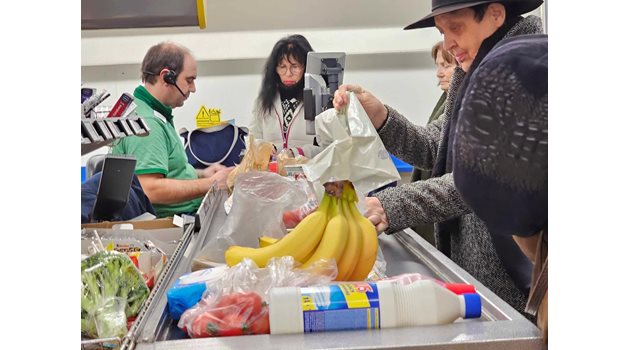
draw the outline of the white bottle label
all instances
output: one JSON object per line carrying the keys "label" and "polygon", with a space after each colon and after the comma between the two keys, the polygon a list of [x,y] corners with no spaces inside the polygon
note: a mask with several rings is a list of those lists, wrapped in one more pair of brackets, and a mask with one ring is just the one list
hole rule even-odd
{"label": "white bottle label", "polygon": [[351,283],[341,283],[334,285],[301,288],[302,307],[304,322],[304,332],[312,332],[338,330],[369,329],[380,328],[380,311],[378,287],[375,283],[363,282],[355,282]]}

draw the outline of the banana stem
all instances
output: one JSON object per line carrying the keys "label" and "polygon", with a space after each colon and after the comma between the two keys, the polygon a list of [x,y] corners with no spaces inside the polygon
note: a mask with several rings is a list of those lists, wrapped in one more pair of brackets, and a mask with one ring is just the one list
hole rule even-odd
{"label": "banana stem", "polygon": [[318,209],[316,210],[318,211],[322,211],[327,213],[329,209],[331,198],[326,194],[324,194],[324,196],[321,201]]}
{"label": "banana stem", "polygon": [[331,197],[330,204],[328,212],[328,218],[330,219],[335,216],[339,213],[338,203],[339,199]]}
{"label": "banana stem", "polygon": [[358,200],[358,196],[357,198],[356,192],[353,186],[350,182],[345,182],[344,185],[343,191],[347,194],[349,199],[354,202],[357,202]]}

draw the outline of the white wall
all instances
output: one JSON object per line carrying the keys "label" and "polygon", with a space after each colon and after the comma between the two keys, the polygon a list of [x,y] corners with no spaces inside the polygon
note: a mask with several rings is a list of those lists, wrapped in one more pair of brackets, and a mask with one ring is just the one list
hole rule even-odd
{"label": "white wall", "polygon": [[[176,128],[184,127],[191,129],[195,126],[194,118],[201,105],[222,109],[222,119],[236,119],[237,125],[247,125],[260,84],[264,62],[275,42],[282,37],[294,33],[304,34],[317,52],[347,52],[344,82],[358,84],[371,91],[384,102],[391,105],[417,124],[425,124],[441,92],[437,86],[434,65],[430,56],[430,49],[441,37],[435,27],[408,31],[401,30],[404,26],[416,20],[430,9],[430,0],[319,0],[315,2],[303,2],[292,0],[232,0],[207,2],[207,28],[203,30],[191,27],[91,30],[81,31],[82,83],[86,86],[109,90],[111,96],[103,105],[112,105],[123,92],[132,92],[140,82],[140,63],[147,49],[158,42],[168,40],[177,42],[189,48],[198,60],[197,92],[191,96],[184,106],[174,111]],[[108,149],[102,148],[93,153],[104,153]],[[541,16],[541,8],[531,12]],[[81,157],[83,165],[89,155]]]}
{"label": "white wall", "polygon": [[[346,58],[346,68],[343,82],[359,84],[371,91],[385,103],[390,104],[416,123],[425,124],[441,92],[437,85],[433,63],[428,52],[410,53],[350,55]],[[238,125],[248,125],[254,101],[261,83],[264,59],[247,59],[223,61],[202,61],[198,63],[197,92],[188,99],[183,107],[174,110],[176,128],[185,127],[190,129],[195,127],[195,115],[202,104],[207,107],[220,108],[223,119],[235,119]],[[82,81],[84,85],[109,91],[112,95],[102,104],[111,106],[123,92],[131,92],[140,82],[140,64],[130,65],[82,66]],[[108,148],[102,148],[91,153],[106,153]],[[82,156],[82,166],[90,155]]]}

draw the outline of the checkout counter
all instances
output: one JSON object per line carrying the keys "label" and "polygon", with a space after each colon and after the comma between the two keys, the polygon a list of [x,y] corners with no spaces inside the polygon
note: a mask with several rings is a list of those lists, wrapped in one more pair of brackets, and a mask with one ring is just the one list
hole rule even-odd
{"label": "checkout counter", "polygon": [[181,241],[129,332],[122,340],[121,349],[128,350],[232,349],[236,350],[253,349],[261,350],[296,349],[510,349],[526,350],[542,348],[541,334],[536,326],[410,229],[406,229],[391,235],[379,235],[379,241],[386,263],[386,275],[391,276],[403,273],[416,272],[449,282],[474,284],[482,299],[482,315],[479,319],[461,320],[445,325],[387,329],[276,335],[257,335],[191,339],[176,326],[177,322],[171,319],[168,312],[166,292],[181,275],[191,272],[192,262],[198,252],[220,229],[227,217],[222,205],[227,198],[227,192],[211,190],[205,197],[198,213],[199,219],[197,223],[188,225]]}

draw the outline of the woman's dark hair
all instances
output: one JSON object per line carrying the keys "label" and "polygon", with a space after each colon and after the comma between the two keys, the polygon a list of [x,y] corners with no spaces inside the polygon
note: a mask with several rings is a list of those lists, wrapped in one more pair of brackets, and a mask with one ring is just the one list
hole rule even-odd
{"label": "woman's dark hair", "polygon": [[295,34],[280,39],[274,46],[269,57],[266,62],[263,73],[263,79],[258,99],[263,112],[270,112],[273,107],[274,98],[278,91],[280,79],[276,71],[276,67],[282,59],[291,57],[298,61],[302,65],[306,66],[307,53],[313,50],[307,39],[303,35]]}

